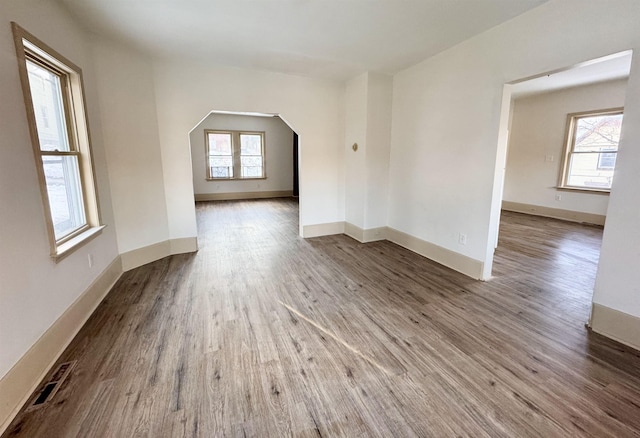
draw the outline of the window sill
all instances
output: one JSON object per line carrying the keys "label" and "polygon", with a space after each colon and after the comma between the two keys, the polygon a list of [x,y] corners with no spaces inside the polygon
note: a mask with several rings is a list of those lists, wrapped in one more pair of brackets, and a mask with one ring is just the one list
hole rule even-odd
{"label": "window sill", "polygon": [[609,195],[610,193],[610,189],[587,188],[569,187],[559,186],[555,189],[560,190],[574,192],[585,193],[596,194]]}
{"label": "window sill", "polygon": [[265,175],[264,177],[260,177],[240,178],[205,178],[205,180],[210,182],[219,181],[236,181],[257,180],[264,180],[268,178]]}
{"label": "window sill", "polygon": [[60,261],[80,247],[94,238],[101,234],[102,231],[107,225],[102,225],[90,228],[69,240],[57,246],[55,252],[51,256],[56,263]]}

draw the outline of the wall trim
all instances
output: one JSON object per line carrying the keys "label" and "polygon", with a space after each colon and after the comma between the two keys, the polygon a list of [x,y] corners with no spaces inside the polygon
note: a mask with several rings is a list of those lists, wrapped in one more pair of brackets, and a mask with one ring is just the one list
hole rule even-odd
{"label": "wall trim", "polygon": [[423,240],[400,231],[389,227],[381,227],[364,230],[348,222],[336,222],[323,224],[307,225],[303,227],[303,238],[319,237],[327,235],[344,234],[362,243],[384,240],[388,240],[431,260],[478,280],[484,280],[483,275],[484,263],[480,261],[455,252]]}
{"label": "wall trim", "polygon": [[387,227],[380,227],[367,229],[363,229],[355,225],[345,221],[345,229],[344,234],[349,236],[362,243],[366,243],[376,241],[385,240],[387,236]]}
{"label": "wall trim", "polygon": [[605,222],[606,216],[597,214],[561,209],[507,201],[502,201],[502,209],[504,210],[533,215],[558,219],[574,222],[591,224],[604,226]]}
{"label": "wall trim", "polygon": [[484,262],[472,258],[418,238],[390,227],[387,227],[386,234],[386,239],[392,242],[438,263],[462,273],[474,279],[483,280]]}
{"label": "wall trim", "polygon": [[371,242],[383,240],[387,240],[388,232],[388,227],[381,227],[366,229],[364,231],[364,242]]}
{"label": "wall trim", "polygon": [[183,238],[170,239],[170,249],[171,255],[189,253],[198,251],[198,245],[196,237],[187,237]]}
{"label": "wall trim", "polygon": [[117,256],[98,276],[89,286],[65,311],[18,361],[0,381],[0,393],[2,397],[0,404],[0,435],[4,432],[50,371],[52,367],[86,322],[113,287],[122,274],[121,256]]}
{"label": "wall trim", "polygon": [[121,254],[122,268],[124,272],[128,271],[143,265],[160,259],[170,255],[171,251],[170,243],[169,239],[164,241],[160,242],[132,250]]}
{"label": "wall trim", "polygon": [[310,238],[324,236],[328,235],[343,234],[345,231],[345,222],[335,222],[331,223],[325,223],[319,224],[305,225],[302,227],[303,229],[302,237],[306,238]]}
{"label": "wall trim", "polygon": [[168,256],[176,254],[194,252],[198,250],[197,241],[197,237],[187,237],[167,240],[126,252],[121,254],[122,266],[122,270],[125,272]]}
{"label": "wall trim", "polygon": [[228,200],[260,199],[270,198],[293,197],[293,190],[286,190],[282,191],[269,191],[247,192],[210,193],[195,194],[195,202],[207,201]]}
{"label": "wall trim", "polygon": [[590,324],[591,329],[595,332],[640,351],[640,318],[608,307],[597,303],[593,303]]}
{"label": "wall trim", "polygon": [[347,222],[345,222],[344,230],[344,234],[362,243],[364,243],[364,230],[361,228],[351,223]]}

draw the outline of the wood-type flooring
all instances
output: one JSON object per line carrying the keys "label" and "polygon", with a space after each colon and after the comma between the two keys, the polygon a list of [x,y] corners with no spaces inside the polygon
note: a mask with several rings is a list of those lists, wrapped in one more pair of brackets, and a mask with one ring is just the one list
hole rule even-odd
{"label": "wood-type flooring", "polygon": [[10,437],[546,437],[591,436],[631,437],[640,435],[640,353],[586,330],[602,232],[599,228],[504,212],[492,280],[480,283],[386,241],[362,244],[344,235],[307,239],[298,238],[297,203],[291,199],[198,203],[199,252],[172,256],[125,273],[58,361],[78,363],[53,399],[38,409],[21,412],[3,436]]}

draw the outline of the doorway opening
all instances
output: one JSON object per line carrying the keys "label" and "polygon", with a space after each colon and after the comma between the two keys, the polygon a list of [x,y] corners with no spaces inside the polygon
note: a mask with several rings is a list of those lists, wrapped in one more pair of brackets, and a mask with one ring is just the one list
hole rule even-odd
{"label": "doorway opening", "polygon": [[[625,51],[505,84],[502,105],[496,169],[490,233],[494,249],[499,250],[501,245],[518,245],[524,242],[523,251],[530,251],[529,257],[552,257],[548,269],[562,274],[563,265],[575,256],[574,263],[586,260],[587,280],[581,279],[590,304],[593,292],[593,283],[597,269],[602,231],[592,228],[605,226],[609,190],[605,182],[614,172],[617,143],[603,138],[617,129],[619,135],[622,122],[614,129],[598,131],[597,122],[590,125],[594,130],[590,133],[575,124],[574,115],[623,108],[631,63],[632,51]],[[574,172],[577,180],[586,187],[576,187],[566,183],[569,172]],[[580,137],[590,144],[583,148],[576,142]],[[579,160],[571,161],[573,151],[580,155]],[[581,243],[588,244],[588,249],[580,249]],[[506,234],[500,237],[502,223]],[[568,278],[576,276],[568,270]],[[580,251],[589,255],[581,258]]]}
{"label": "doorway opening", "polygon": [[278,114],[247,112],[211,111],[203,117],[189,133],[192,169],[192,178],[195,202],[267,199],[274,198],[284,198],[299,199],[299,169],[298,136],[287,122]]}

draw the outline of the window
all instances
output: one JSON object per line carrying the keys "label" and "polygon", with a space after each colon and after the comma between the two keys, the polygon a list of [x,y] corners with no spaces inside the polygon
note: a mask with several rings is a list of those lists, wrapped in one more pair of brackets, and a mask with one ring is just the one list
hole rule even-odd
{"label": "window", "polygon": [[212,179],[217,178],[234,178],[234,171],[232,141],[232,133],[214,132],[209,132],[207,135],[208,139],[209,153],[209,173],[208,177]]}
{"label": "window", "polygon": [[217,131],[205,130],[207,166],[207,180],[230,179],[259,179],[266,178],[265,171],[264,148],[264,132]]}
{"label": "window", "polygon": [[72,249],[100,232],[104,227],[100,225],[90,151],[89,136],[83,94],[81,70],[76,66],[14,23],[13,27],[32,143],[38,172],[51,247],[51,255],[57,259],[69,253]]}
{"label": "window", "polygon": [[566,150],[563,163],[560,186],[562,188],[609,192],[613,177],[624,111],[620,108],[608,110],[596,111],[568,115],[567,125]]}

